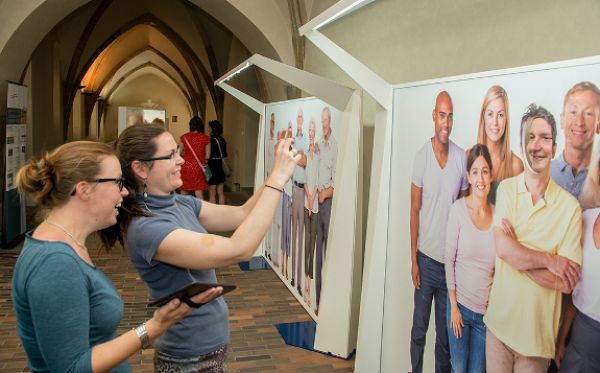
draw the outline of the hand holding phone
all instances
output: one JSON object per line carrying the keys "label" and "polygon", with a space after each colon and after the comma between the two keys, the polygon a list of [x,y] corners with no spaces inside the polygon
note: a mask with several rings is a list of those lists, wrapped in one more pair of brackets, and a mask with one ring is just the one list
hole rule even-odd
{"label": "hand holding phone", "polygon": [[181,302],[186,303],[189,307],[197,308],[206,303],[196,303],[189,299],[211,288],[220,287],[223,289],[221,296],[233,290],[237,287],[234,285],[227,285],[215,283],[204,283],[194,282],[172,293],[167,296],[149,303],[149,306],[153,307],[155,306],[160,307],[167,303],[173,299],[177,298],[181,300]]}

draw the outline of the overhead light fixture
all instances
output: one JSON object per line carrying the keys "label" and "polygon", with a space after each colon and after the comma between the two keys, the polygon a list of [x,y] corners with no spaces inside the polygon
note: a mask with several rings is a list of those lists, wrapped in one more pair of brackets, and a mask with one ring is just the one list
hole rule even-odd
{"label": "overhead light fixture", "polygon": [[300,37],[310,31],[316,30],[345,15],[360,7],[361,7],[375,0],[341,0],[310,21],[299,29]]}
{"label": "overhead light fixture", "polygon": [[249,61],[245,61],[240,65],[232,70],[227,74],[217,81],[217,85],[221,83],[225,82],[231,79],[240,73],[251,65]]}

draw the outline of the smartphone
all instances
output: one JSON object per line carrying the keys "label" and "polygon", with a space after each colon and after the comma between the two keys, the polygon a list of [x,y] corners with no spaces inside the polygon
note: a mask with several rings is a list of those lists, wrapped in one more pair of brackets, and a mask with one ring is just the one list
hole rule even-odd
{"label": "smartphone", "polygon": [[151,301],[148,305],[151,307],[160,307],[166,304],[173,299],[178,298],[183,302],[187,302],[192,297],[209,289],[216,287],[222,287],[223,289],[221,296],[236,289],[236,285],[229,285],[214,283],[204,283],[194,282],[174,292],[169,295],[164,297],[157,300]]}

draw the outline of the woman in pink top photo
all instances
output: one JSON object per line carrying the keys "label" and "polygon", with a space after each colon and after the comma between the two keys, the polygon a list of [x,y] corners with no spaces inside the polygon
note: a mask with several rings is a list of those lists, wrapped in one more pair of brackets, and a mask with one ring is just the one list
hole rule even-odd
{"label": "woman in pink top photo", "polygon": [[450,354],[453,372],[484,372],[486,364],[485,359],[485,348],[486,328],[482,319],[487,306],[489,293],[491,286],[496,255],[492,227],[493,206],[488,202],[492,177],[492,161],[486,145],[476,144],[469,152],[467,159],[467,178],[470,185],[469,194],[452,205],[448,219],[445,255],[445,269],[448,292],[447,318]]}

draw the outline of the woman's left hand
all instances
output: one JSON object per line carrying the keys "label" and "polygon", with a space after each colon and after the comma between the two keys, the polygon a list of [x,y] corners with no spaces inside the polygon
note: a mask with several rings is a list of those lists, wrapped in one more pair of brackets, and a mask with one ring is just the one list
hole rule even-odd
{"label": "woman's left hand", "polygon": [[[191,309],[188,305],[176,298],[165,305],[159,308],[155,311],[153,316],[147,323],[147,327],[149,331],[149,335],[153,338],[163,334],[168,328],[176,322],[190,313]],[[223,290],[223,287],[216,287],[207,290],[190,298],[191,301],[198,304],[201,304],[209,302],[221,295]]]}
{"label": "woman's left hand", "polygon": [[462,336],[462,329],[464,325],[463,323],[462,316],[460,310],[457,305],[456,307],[451,307],[451,326],[453,330],[455,338],[461,338]]}

